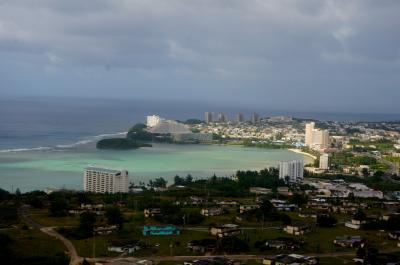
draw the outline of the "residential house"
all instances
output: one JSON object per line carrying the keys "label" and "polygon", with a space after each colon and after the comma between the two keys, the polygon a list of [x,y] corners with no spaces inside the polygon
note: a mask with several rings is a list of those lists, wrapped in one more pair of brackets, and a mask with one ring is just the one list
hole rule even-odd
{"label": "residential house", "polygon": [[161,214],[161,209],[159,208],[152,208],[148,209],[144,209],[144,214],[145,218],[153,217]]}
{"label": "residential house", "polygon": [[222,215],[224,212],[225,211],[221,208],[217,207],[212,207],[214,208],[207,208],[201,209],[200,213],[202,214],[200,215],[206,216],[206,217]]}
{"label": "residential house", "polygon": [[345,222],[345,225],[346,227],[358,230],[360,229],[362,225],[366,223],[366,221],[364,220],[359,220],[353,219],[350,221]]}
{"label": "residential house", "polygon": [[188,243],[187,246],[188,249],[194,252],[204,253],[208,252],[212,252],[215,251],[216,247],[216,243],[217,243],[216,239],[203,239],[199,240],[193,240]]}
{"label": "residential house", "polygon": [[234,224],[224,224],[224,225],[212,227],[210,230],[211,235],[213,235],[221,238],[223,237],[232,236],[240,234],[241,230],[240,230],[238,225]]}
{"label": "residential house", "polygon": [[308,233],[312,230],[310,225],[306,223],[299,222],[297,223],[284,226],[284,229],[283,229],[286,233],[294,235],[303,235]]}
{"label": "residential house", "polygon": [[346,236],[339,236],[334,239],[333,242],[335,245],[343,247],[352,247],[350,248],[359,247],[363,247],[365,243],[365,240],[360,236],[350,236],[344,235]]}
{"label": "residential house", "polygon": [[117,226],[115,225],[111,225],[107,226],[99,226],[94,228],[94,232],[98,235],[108,235],[116,231],[117,230]]}
{"label": "residential house", "polygon": [[261,208],[260,207],[260,205],[256,204],[251,204],[247,205],[240,205],[239,208],[239,212],[241,213],[245,213],[245,212],[257,209]]}

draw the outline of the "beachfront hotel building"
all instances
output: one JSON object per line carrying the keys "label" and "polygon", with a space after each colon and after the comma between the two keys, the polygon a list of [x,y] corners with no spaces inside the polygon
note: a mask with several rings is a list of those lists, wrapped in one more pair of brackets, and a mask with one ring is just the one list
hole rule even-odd
{"label": "beachfront hotel building", "polygon": [[316,150],[321,150],[325,149],[329,147],[329,134],[328,130],[324,130],[316,129],[315,126],[315,122],[311,122],[306,124],[305,129],[305,145],[309,147]]}
{"label": "beachfront hotel building", "polygon": [[88,192],[101,193],[127,193],[129,188],[128,171],[124,170],[117,170],[104,168],[94,167],[85,168],[83,181],[84,187],[84,191]]}
{"label": "beachfront hotel building", "polygon": [[303,179],[304,168],[303,161],[297,160],[293,160],[291,161],[283,161],[279,162],[279,179],[283,179],[284,181],[288,183],[292,183],[301,182]]}
{"label": "beachfront hotel building", "polygon": [[321,155],[319,159],[319,168],[325,170],[329,170],[329,163],[330,157],[329,159],[329,154],[325,153]]}
{"label": "beachfront hotel building", "polygon": [[155,115],[150,115],[152,116],[147,116],[147,121],[146,125],[149,127],[153,127],[160,123],[163,119],[159,116]]}

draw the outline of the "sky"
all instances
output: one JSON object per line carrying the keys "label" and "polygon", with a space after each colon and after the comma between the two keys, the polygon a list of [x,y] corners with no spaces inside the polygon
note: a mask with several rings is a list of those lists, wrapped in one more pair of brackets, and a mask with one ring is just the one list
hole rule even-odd
{"label": "sky", "polygon": [[231,0],[87,0],[0,0],[0,97],[79,97],[200,101],[235,106],[306,111],[315,111],[400,113],[400,0]]}

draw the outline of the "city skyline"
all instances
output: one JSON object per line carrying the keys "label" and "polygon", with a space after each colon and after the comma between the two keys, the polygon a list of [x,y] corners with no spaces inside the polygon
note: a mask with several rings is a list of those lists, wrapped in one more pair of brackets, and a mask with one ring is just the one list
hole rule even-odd
{"label": "city skyline", "polygon": [[398,16],[400,3],[393,1],[385,1],[378,4],[371,1],[268,1],[264,2],[252,1],[209,1],[202,3],[191,1],[176,1],[166,4],[161,1],[118,1],[114,2],[100,1],[95,4],[78,1],[37,1],[34,6],[27,0],[15,1],[2,1],[0,12],[0,50],[2,57],[0,64],[1,87],[0,94],[1,98],[34,96],[39,97],[75,97],[195,101],[246,107],[308,111],[375,113],[399,113],[400,107],[395,100],[400,97],[399,52]]}

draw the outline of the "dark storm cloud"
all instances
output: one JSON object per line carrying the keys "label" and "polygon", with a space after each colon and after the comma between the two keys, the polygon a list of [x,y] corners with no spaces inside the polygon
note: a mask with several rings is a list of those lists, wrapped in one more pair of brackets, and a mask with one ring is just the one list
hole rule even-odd
{"label": "dark storm cloud", "polygon": [[[292,0],[263,1],[259,0],[203,1],[168,1],[98,0],[94,1],[70,0],[2,0],[0,4],[0,53],[4,59],[0,64],[0,75],[8,76],[0,82],[3,94],[34,94],[39,91],[42,95],[111,96],[119,95],[140,97],[179,98],[186,99],[190,96],[196,99],[264,107],[301,109],[314,108],[318,110],[383,111],[395,112],[400,110],[394,99],[399,98],[400,42],[399,21],[400,1]],[[22,75],[27,76],[25,83],[17,78]]]}

